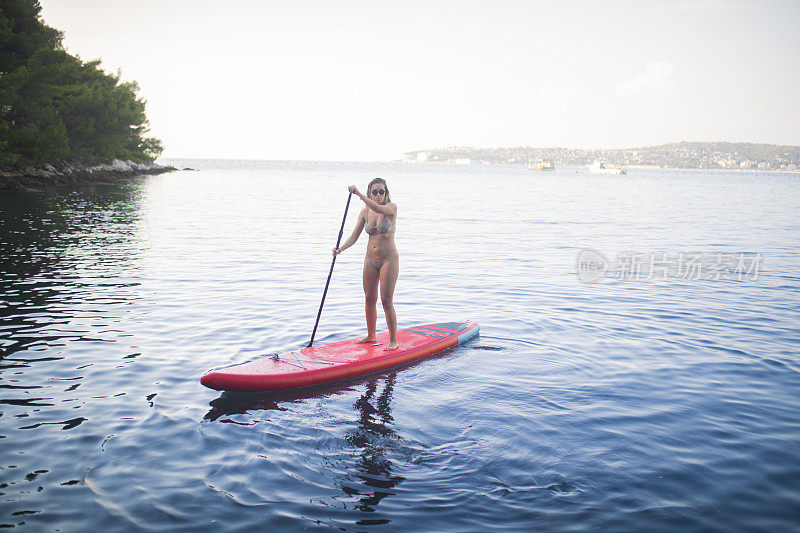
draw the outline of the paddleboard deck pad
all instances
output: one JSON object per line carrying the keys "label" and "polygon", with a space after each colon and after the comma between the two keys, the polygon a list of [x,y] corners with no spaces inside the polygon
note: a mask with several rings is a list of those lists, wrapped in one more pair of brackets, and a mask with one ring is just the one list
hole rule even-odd
{"label": "paddleboard deck pad", "polygon": [[398,330],[398,348],[394,350],[383,350],[389,340],[388,332],[379,333],[374,343],[358,343],[353,339],[304,348],[299,350],[265,357],[249,362],[208,372],[200,379],[203,385],[216,390],[241,391],[273,391],[305,387],[353,377],[404,364],[442,351],[460,344],[476,335],[480,329],[478,323],[468,321],[430,324]]}

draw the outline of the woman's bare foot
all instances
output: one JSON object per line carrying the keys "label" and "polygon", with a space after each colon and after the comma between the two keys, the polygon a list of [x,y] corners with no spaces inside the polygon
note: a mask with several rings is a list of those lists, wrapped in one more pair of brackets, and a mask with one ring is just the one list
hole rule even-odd
{"label": "woman's bare foot", "polygon": [[357,343],[372,343],[376,342],[376,337],[372,336],[367,336],[355,341]]}
{"label": "woman's bare foot", "polygon": [[395,340],[394,342],[389,342],[384,348],[384,350],[394,350],[398,348],[398,344]]}

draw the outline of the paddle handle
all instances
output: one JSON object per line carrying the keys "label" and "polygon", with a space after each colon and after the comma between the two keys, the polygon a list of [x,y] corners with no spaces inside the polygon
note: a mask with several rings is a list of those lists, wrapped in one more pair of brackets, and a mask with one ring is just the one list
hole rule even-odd
{"label": "paddle handle", "polygon": [[[334,255],[332,261],[326,284],[324,290],[315,325],[309,342],[307,347],[311,347],[313,344],[315,336],[320,319],[326,296],[331,279],[336,259],[336,255]],[[336,246],[335,248],[338,249],[340,245],[350,201],[352,197],[352,193],[348,193],[348,197],[340,230],[338,236]]]}

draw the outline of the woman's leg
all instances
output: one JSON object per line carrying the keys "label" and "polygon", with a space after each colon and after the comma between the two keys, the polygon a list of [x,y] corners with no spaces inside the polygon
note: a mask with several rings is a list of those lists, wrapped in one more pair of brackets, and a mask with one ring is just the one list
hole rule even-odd
{"label": "woman's leg", "polygon": [[399,272],[399,256],[396,251],[391,257],[387,258],[380,270],[380,291],[382,304],[385,314],[390,336],[390,340],[384,350],[392,350],[398,348],[397,335],[397,322],[395,310],[393,304],[393,296]]}
{"label": "woman's leg", "polygon": [[371,265],[369,259],[365,258],[363,270],[363,286],[365,294],[365,310],[367,330],[367,336],[355,342],[361,343],[374,342],[376,339],[376,329],[377,313],[376,306],[378,293],[379,271]]}

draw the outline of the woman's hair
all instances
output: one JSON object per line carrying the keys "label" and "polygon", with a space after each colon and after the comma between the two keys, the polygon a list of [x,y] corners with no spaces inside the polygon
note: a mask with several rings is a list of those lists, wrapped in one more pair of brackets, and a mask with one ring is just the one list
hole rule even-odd
{"label": "woman's hair", "polygon": [[367,187],[367,197],[371,197],[371,191],[374,184],[378,183],[383,184],[386,191],[384,196],[384,200],[383,204],[387,204],[391,202],[390,194],[389,191],[388,186],[386,182],[383,178],[375,178],[370,181]]}

